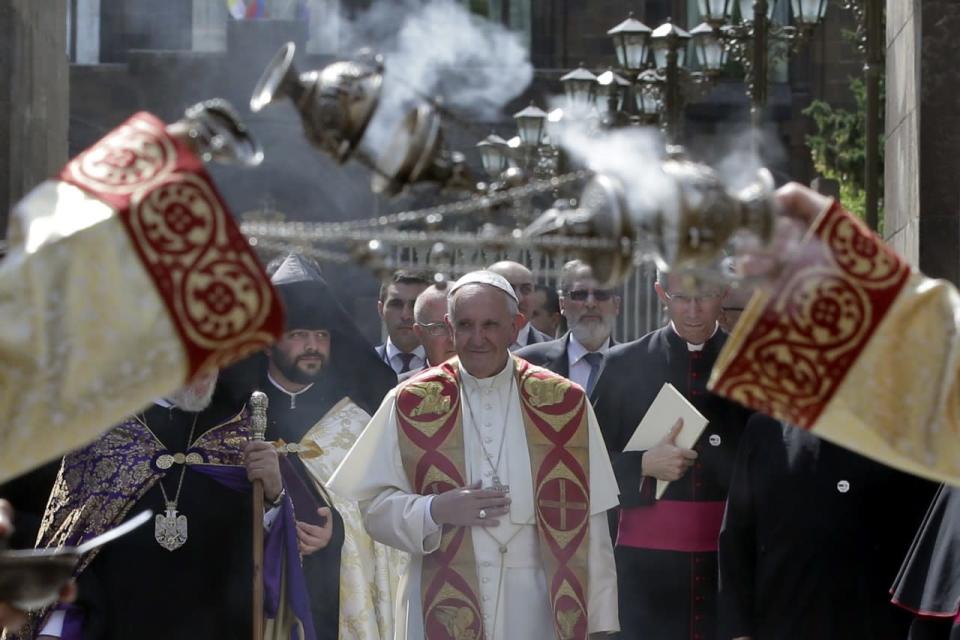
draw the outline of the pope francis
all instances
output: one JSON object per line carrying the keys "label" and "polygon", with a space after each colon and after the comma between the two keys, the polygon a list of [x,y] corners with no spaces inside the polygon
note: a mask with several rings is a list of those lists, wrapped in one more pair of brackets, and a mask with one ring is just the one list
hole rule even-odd
{"label": "pope francis", "polygon": [[503,278],[486,270],[467,274],[450,288],[447,322],[451,328],[458,357],[418,374],[392,391],[333,476],[330,489],[359,501],[365,525],[372,538],[410,553],[414,557],[400,587],[397,616],[397,637],[415,639],[581,639],[619,630],[615,566],[605,512],[617,504],[617,486],[593,411],[580,386],[509,354],[520,323],[515,292]]}

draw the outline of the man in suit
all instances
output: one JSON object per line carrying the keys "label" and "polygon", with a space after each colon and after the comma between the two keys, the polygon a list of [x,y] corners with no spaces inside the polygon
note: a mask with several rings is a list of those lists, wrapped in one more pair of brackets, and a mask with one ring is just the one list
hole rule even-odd
{"label": "man in suit", "polygon": [[515,341],[510,347],[510,351],[516,351],[528,345],[549,341],[553,338],[536,329],[529,321],[533,304],[533,296],[536,289],[532,272],[522,264],[511,261],[500,261],[489,266],[487,270],[503,277],[512,287],[518,299],[518,306],[522,324]]}
{"label": "man in suit", "polygon": [[620,307],[620,297],[610,290],[601,288],[594,278],[590,266],[579,260],[573,260],[564,265],[559,286],[561,312],[567,320],[569,331],[561,338],[528,346],[518,351],[517,355],[536,365],[544,367],[577,383],[590,394],[599,376],[605,354],[615,342],[612,333]]}
{"label": "man in suit", "polygon": [[424,365],[426,360],[425,351],[413,329],[414,319],[414,304],[418,295],[431,284],[425,275],[408,271],[399,270],[394,273],[389,281],[382,284],[379,293],[378,312],[384,324],[388,334],[386,342],[376,347],[377,353],[398,375],[413,370],[420,370]]}
{"label": "man in suit", "polygon": [[417,297],[414,307],[414,315],[415,321],[413,328],[425,351],[426,361],[423,367],[405,373],[398,376],[398,382],[402,382],[423,370],[430,367],[439,365],[456,355],[451,332],[445,321],[447,306],[448,283],[444,281],[430,286]]}
{"label": "man in suit", "polygon": [[562,323],[563,318],[560,308],[559,298],[557,290],[547,285],[536,284],[531,311],[530,323],[540,331],[551,337],[560,337],[566,330]]}

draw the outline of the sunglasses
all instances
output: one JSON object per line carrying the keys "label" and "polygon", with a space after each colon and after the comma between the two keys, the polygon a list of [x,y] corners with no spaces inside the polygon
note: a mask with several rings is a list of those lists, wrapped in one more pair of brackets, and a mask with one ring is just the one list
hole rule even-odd
{"label": "sunglasses", "polygon": [[604,302],[609,300],[615,295],[613,291],[605,289],[578,289],[566,292],[566,297],[574,301],[581,302],[586,301],[591,294],[596,302]]}

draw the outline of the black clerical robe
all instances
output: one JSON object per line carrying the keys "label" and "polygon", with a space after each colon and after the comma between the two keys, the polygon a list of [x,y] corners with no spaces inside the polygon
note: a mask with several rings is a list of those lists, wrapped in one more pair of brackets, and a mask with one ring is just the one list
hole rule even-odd
{"label": "black clerical robe", "polygon": [[[299,487],[299,496],[295,489],[291,489],[296,519],[316,525],[320,524],[315,515],[316,507],[329,506],[333,520],[332,536],[328,546],[302,558],[315,628],[318,640],[337,640],[339,632],[340,561],[344,538],[343,520],[326,494],[318,490],[310,474],[296,455],[289,455],[282,466],[287,487]],[[294,395],[282,391],[268,379],[260,386],[269,398],[267,439],[273,441],[283,440],[288,443],[299,443],[304,436],[342,396],[334,384],[328,384],[322,374],[320,380],[304,392]]]}
{"label": "black clerical robe", "polygon": [[811,433],[758,414],[752,417],[742,440],[729,493],[719,548],[721,623],[724,639],[746,636],[756,640],[902,640],[906,637],[911,615],[891,604],[888,591],[934,490],[934,484],[903,473],[824,441]]}
{"label": "black clerical robe", "polygon": [[960,640],[960,488],[941,485],[927,513],[898,574],[892,590],[893,602],[917,616],[911,627],[910,640]]}
{"label": "black clerical robe", "polygon": [[[164,514],[166,496],[187,519],[187,538],[183,545],[171,551],[159,545],[151,523],[106,546],[80,564],[78,600],[66,609],[67,623],[62,637],[89,640],[168,640],[174,637],[233,640],[251,635],[252,580],[252,502],[249,490],[240,490],[246,476],[241,466],[243,445],[249,437],[248,415],[236,408],[215,406],[199,414],[154,405],[106,434],[102,439],[65,457],[41,530],[39,546],[74,544],[146,509]],[[185,451],[198,453],[203,462],[198,466],[175,464],[164,470],[161,456]],[[42,630],[45,622],[38,620],[33,634]]]}
{"label": "black clerical robe", "polygon": [[[615,552],[617,563],[621,627],[624,639],[661,640],[708,640],[716,637],[716,541],[739,440],[749,413],[744,408],[705,391],[710,370],[727,336],[719,330],[697,351],[692,351],[669,325],[638,340],[613,347],[607,354],[605,365],[593,395],[595,409],[619,485],[621,506]],[[622,451],[665,382],[670,382],[710,421],[694,448],[700,454],[695,464],[679,481],[672,482],[660,501],[654,500],[655,479],[644,479],[641,472],[642,452]]]}

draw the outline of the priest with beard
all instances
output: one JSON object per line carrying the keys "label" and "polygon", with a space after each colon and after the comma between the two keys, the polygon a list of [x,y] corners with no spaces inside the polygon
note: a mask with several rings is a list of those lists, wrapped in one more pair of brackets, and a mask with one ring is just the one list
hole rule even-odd
{"label": "priest with beard", "polygon": [[251,480],[263,483],[265,510],[262,520],[265,529],[264,576],[265,639],[315,638],[293,531],[292,508],[286,496],[275,450],[266,442],[251,441],[250,413],[245,406],[211,403],[217,374],[207,374],[121,423],[97,441],[65,456],[41,525],[37,548],[77,545],[145,510],[156,511],[155,525],[140,527],[121,539],[83,557],[77,569],[78,597],[74,603],[35,613],[25,637],[97,640],[195,638],[231,640],[251,635],[252,579]]}
{"label": "priest with beard", "polygon": [[379,358],[336,299],[314,262],[294,253],[280,262],[271,279],[287,310],[287,330],[265,355],[244,364],[253,367],[255,386],[269,396],[267,436],[283,454],[281,469],[293,500],[298,536],[318,638],[372,640],[392,636],[392,604],[403,558],[372,541],[362,527],[356,504],[333,495],[325,487],[327,481],[387,392],[396,385],[396,374]]}

